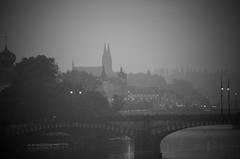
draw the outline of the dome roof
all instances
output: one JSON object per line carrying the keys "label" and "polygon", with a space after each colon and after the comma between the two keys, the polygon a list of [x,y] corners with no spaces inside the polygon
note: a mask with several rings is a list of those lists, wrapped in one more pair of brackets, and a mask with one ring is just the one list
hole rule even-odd
{"label": "dome roof", "polygon": [[8,50],[7,46],[5,46],[5,49],[1,52],[0,53],[0,66],[3,67],[11,67],[15,61],[16,59],[16,55]]}

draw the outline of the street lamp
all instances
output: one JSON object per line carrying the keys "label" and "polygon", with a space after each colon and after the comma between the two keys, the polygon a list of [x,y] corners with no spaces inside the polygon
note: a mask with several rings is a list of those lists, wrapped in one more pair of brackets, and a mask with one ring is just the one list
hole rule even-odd
{"label": "street lamp", "polygon": [[221,116],[223,113],[223,99],[222,99],[224,88],[223,87],[222,80],[222,76],[221,78],[221,83],[220,96],[220,106]]}
{"label": "street lamp", "polygon": [[234,96],[235,94],[235,112],[237,113],[238,112],[237,107],[237,99],[238,93],[235,92]]}
{"label": "street lamp", "polygon": [[73,107],[73,103],[74,91],[72,90],[69,91],[70,97],[71,107]]}
{"label": "street lamp", "polygon": [[227,91],[228,105],[228,113],[230,116],[230,87],[229,78],[228,81]]}

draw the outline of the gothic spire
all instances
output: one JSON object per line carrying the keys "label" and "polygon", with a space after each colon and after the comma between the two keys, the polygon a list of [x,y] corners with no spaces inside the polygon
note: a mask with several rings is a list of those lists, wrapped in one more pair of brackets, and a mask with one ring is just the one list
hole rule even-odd
{"label": "gothic spire", "polygon": [[7,34],[6,32],[4,36],[5,44],[5,50],[7,47]]}
{"label": "gothic spire", "polygon": [[112,60],[109,47],[109,45],[108,43],[106,48],[106,44],[105,42],[104,48],[104,52],[102,56],[102,65],[104,66],[105,72],[108,76],[111,76],[112,72]]}
{"label": "gothic spire", "polygon": [[72,59],[72,70],[74,70],[75,64],[74,63],[74,59]]}
{"label": "gothic spire", "polygon": [[104,53],[106,53],[107,52],[106,43],[104,43]]}
{"label": "gothic spire", "polygon": [[109,44],[108,42],[107,52],[110,54],[110,49]]}

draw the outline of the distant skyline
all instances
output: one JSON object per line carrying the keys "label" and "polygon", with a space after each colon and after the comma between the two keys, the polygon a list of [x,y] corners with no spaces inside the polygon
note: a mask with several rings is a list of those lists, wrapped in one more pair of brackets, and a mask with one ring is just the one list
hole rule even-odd
{"label": "distant skyline", "polygon": [[[209,70],[226,69],[236,71],[240,71],[240,45],[239,41],[240,33],[240,3],[236,0],[53,0],[49,1],[45,0],[4,0],[0,2],[0,33],[1,37],[7,32],[9,49],[16,54],[18,63],[23,57],[34,56],[40,54],[44,54],[50,57],[54,57],[60,68],[63,71],[71,69],[72,58],[76,66],[100,66],[104,47],[104,43],[109,43],[112,56],[113,70],[116,71],[122,66],[126,72],[146,72],[148,69],[152,71],[158,68],[180,68],[211,69]],[[0,50],[4,49],[4,39],[0,38]]]}

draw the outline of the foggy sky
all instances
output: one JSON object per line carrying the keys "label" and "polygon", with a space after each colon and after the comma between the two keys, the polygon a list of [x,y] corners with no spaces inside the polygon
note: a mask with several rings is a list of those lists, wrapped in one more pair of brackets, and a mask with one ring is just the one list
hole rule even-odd
{"label": "foggy sky", "polygon": [[[240,26],[239,22],[240,16],[240,6],[237,0],[233,1],[229,0],[122,0],[50,0],[52,1],[44,0],[8,0],[0,2],[0,34],[3,35],[7,31],[9,49],[15,53],[18,61],[23,57],[27,57],[42,54],[55,58],[61,69],[64,71],[71,68],[72,58],[77,66],[100,66],[104,43],[110,43],[110,47],[113,60],[113,68],[116,72],[122,65],[126,72],[143,72],[161,67],[168,67],[172,68],[181,67],[187,67],[213,69],[225,68],[235,70],[240,70],[239,64],[240,43],[239,45]],[[1,51],[5,45],[1,37],[0,47]]]}

